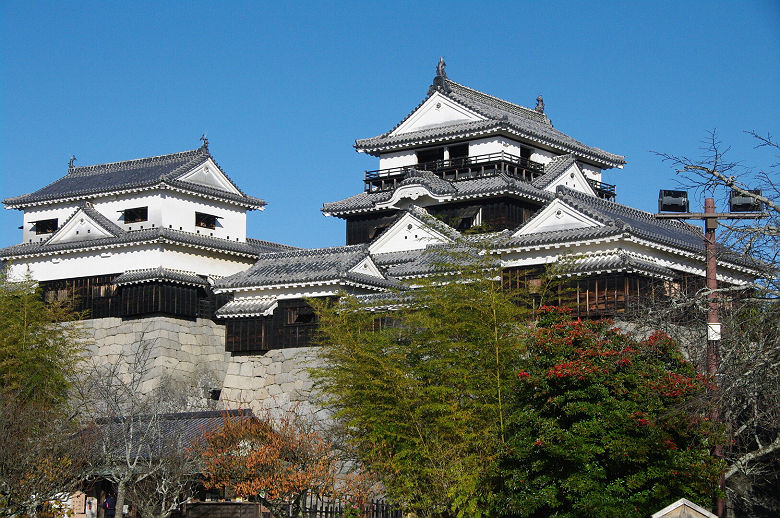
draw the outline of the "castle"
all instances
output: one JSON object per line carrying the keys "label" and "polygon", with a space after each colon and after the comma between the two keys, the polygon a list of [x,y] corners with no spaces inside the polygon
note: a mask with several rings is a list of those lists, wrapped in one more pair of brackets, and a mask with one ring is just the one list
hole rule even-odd
{"label": "castle", "polygon": [[[534,108],[520,106],[449,80],[442,60],[423,101],[386,134],[355,141],[356,150],[379,158],[379,169],[365,172],[360,193],[322,206],[322,213],[346,220],[346,245],[306,250],[247,237],[246,211],[263,209],[266,202],[242,192],[210,154],[206,138],[200,148],[174,154],[82,167],[70,165],[65,176],[32,193],[3,200],[7,208],[23,210],[22,243],[0,250],[10,278],[30,272],[49,299],[69,299],[90,317],[83,321],[94,337],[93,356],[107,362],[119,361],[140,340],[154,340],[153,365],[146,378],[150,388],[162,374],[193,378],[203,398],[216,397],[224,408],[247,403],[258,406],[309,404],[312,386],[304,369],[318,361],[310,344],[317,322],[306,298],[351,294],[368,299],[433,272],[435,267],[425,249],[448,246],[475,232],[488,240],[507,284],[531,283],[542,266],[572,256],[566,303],[581,317],[616,315],[636,307],[647,294],[666,294],[700,285],[705,275],[703,235],[698,228],[676,220],[656,220],[652,214],[617,203],[616,187],[602,182],[602,170],[625,166],[625,157],[583,144],[552,126],[540,95]],[[746,257],[726,253],[719,260],[719,281],[745,285],[757,276],[756,264]]]}

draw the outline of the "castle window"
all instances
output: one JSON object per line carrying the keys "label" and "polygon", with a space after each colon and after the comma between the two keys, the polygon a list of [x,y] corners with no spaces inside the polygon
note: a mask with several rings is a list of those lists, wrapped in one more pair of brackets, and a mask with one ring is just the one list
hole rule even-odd
{"label": "castle window", "polygon": [[449,157],[450,159],[468,157],[469,155],[469,147],[468,143],[464,143],[466,144],[454,145],[448,146]]}
{"label": "castle window", "polygon": [[125,224],[147,221],[148,219],[148,207],[136,207],[138,208],[125,209],[123,212],[123,219]]}
{"label": "castle window", "polygon": [[370,231],[369,230],[368,239],[370,240],[376,237],[384,231],[389,225],[390,224],[385,224],[383,225],[379,225],[372,227]]}
{"label": "castle window", "polygon": [[37,235],[54,233],[58,227],[58,219],[54,218],[56,219],[41,220],[33,222],[33,229]]}
{"label": "castle window", "polygon": [[455,217],[455,228],[460,231],[466,230],[474,226],[477,226],[481,224],[481,209],[478,207],[471,207],[459,210]]}
{"label": "castle window", "polygon": [[306,306],[300,307],[288,308],[287,319],[287,324],[312,324],[316,322],[316,315],[311,307]]}
{"label": "castle window", "polygon": [[217,220],[221,218],[217,216],[209,214],[197,212],[195,214],[195,226],[198,227],[210,229],[215,229],[217,224]]}
{"label": "castle window", "polygon": [[444,147],[422,150],[416,152],[418,164],[426,163],[444,159]]}
{"label": "castle window", "polygon": [[520,151],[522,151],[520,153],[521,159],[530,160],[533,150],[530,148],[523,146]]}

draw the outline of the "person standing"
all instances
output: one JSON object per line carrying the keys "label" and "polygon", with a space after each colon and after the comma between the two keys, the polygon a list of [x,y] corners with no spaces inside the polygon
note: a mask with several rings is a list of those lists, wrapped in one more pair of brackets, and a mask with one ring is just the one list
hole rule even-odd
{"label": "person standing", "polygon": [[103,504],[104,514],[104,518],[115,518],[116,512],[116,498],[111,494],[109,494]]}
{"label": "person standing", "polygon": [[92,498],[88,498],[87,500],[85,514],[85,518],[97,518],[96,507],[94,503],[93,502]]}

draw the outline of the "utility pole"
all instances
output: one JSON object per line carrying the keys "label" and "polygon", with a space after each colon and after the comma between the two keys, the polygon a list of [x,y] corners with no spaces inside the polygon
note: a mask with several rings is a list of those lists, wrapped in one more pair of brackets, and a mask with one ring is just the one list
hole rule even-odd
{"label": "utility pole", "polygon": [[[704,213],[688,213],[687,191],[668,191],[662,190],[659,194],[659,213],[654,215],[658,219],[697,219],[704,220],[705,234],[705,255],[707,296],[708,302],[707,331],[706,368],[714,387],[710,392],[710,405],[708,417],[713,424],[721,421],[720,406],[715,400],[717,389],[717,376],[720,360],[721,324],[719,320],[716,243],[715,233],[719,219],[760,219],[768,215],[760,210],[764,207],[755,201],[734,204],[734,199],[742,199],[732,193],[730,200],[730,213],[716,213],[714,198],[705,198]],[[725,498],[717,498],[716,511],[719,518],[726,518]],[[718,444],[713,451],[713,456],[723,458],[722,445]],[[719,481],[720,488],[725,493],[725,475],[721,474]],[[679,210],[683,211],[668,213],[661,213],[662,210]]]}

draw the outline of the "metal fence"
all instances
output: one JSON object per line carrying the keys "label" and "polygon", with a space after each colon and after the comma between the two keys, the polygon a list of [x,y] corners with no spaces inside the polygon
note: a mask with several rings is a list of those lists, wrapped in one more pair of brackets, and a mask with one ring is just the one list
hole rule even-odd
{"label": "metal fence", "polygon": [[[191,502],[183,506],[179,513],[175,513],[178,518],[272,518],[271,513],[260,504],[255,502]],[[308,518],[342,518],[349,516],[345,501],[324,500],[310,494],[306,499],[303,509],[303,517]],[[358,509],[360,518],[403,518],[402,510],[382,500],[373,500]],[[288,515],[293,516],[290,511]]]}

